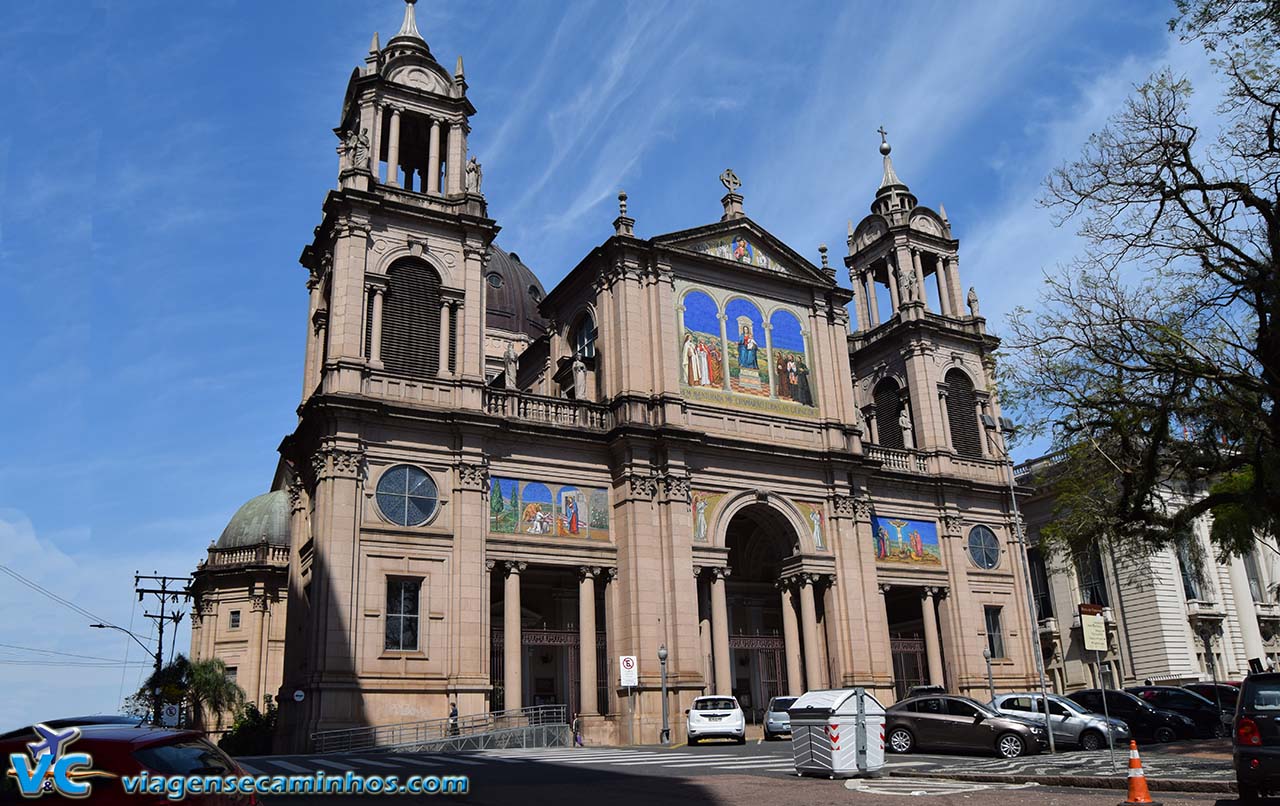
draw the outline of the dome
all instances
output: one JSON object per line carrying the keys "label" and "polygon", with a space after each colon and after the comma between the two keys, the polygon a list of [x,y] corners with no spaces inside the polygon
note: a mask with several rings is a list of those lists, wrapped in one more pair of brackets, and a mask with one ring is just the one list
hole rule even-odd
{"label": "dome", "polygon": [[491,245],[485,279],[487,283],[486,327],[518,334],[524,334],[533,339],[543,335],[546,324],[537,307],[545,295],[543,287],[531,269],[523,264],[516,253],[508,253],[496,245]]}
{"label": "dome", "polygon": [[216,542],[216,548],[225,549],[253,546],[266,542],[275,545],[290,545],[288,494],[283,490],[276,490],[251,499],[238,509]]}

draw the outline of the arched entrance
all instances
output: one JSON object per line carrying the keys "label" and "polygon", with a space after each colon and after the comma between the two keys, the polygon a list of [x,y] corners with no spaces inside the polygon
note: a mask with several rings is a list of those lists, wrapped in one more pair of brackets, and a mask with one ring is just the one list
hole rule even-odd
{"label": "arched entrance", "polygon": [[777,584],[785,563],[798,552],[799,544],[795,530],[784,515],[766,504],[756,502],[735,513],[727,527],[725,541],[731,574],[726,583],[732,689],[748,718],[759,722],[771,697],[789,694],[788,679],[783,608]]}

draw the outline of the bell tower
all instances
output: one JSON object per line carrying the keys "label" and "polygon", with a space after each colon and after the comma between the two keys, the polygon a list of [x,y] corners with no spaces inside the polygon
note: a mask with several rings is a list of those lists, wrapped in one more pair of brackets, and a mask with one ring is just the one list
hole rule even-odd
{"label": "bell tower", "polygon": [[854,227],[850,221],[846,265],[855,294],[856,327],[850,338],[850,352],[856,378],[855,396],[869,426],[870,443],[883,449],[916,451],[917,458],[894,460],[923,468],[929,452],[973,458],[995,458],[983,425],[998,418],[993,392],[994,352],[999,340],[987,335],[974,290],[962,300],[959,273],[959,246],[943,207],[935,211],[921,204],[895,170],[886,131],[880,127],[883,175],[867,216]]}

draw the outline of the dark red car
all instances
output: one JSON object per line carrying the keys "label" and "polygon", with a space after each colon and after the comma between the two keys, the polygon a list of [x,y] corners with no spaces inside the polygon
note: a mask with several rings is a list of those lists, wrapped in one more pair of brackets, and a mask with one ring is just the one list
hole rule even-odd
{"label": "dark red car", "polygon": [[[197,731],[168,729],[145,725],[106,724],[81,726],[79,738],[69,742],[65,748],[66,753],[88,753],[93,759],[92,770],[110,773],[112,777],[93,777],[85,779],[92,784],[92,793],[86,802],[108,806],[146,806],[174,803],[164,794],[134,794],[124,792],[119,776],[134,776],[146,771],[154,775],[174,776],[183,775],[239,776],[247,774],[232,759]],[[3,768],[0,784],[0,803],[34,802],[23,798],[19,791],[16,778],[9,774],[11,753],[29,754],[27,744],[41,739],[33,731],[16,736],[11,731],[0,743],[0,764]],[[200,806],[251,806],[258,801],[250,795],[189,794],[180,802]]]}

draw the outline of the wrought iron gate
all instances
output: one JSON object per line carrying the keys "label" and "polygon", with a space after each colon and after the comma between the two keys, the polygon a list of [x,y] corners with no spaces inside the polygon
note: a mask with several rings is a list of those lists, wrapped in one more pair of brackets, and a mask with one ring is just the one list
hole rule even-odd
{"label": "wrought iron gate", "polygon": [[904,698],[911,687],[924,684],[927,665],[924,640],[914,636],[891,636],[890,644],[893,666],[895,691],[898,699]]}
{"label": "wrought iron gate", "polygon": [[[567,649],[566,666],[568,673],[568,701],[570,714],[578,714],[580,699],[580,639],[578,630],[521,629],[521,647],[561,647]],[[491,631],[490,668],[492,692],[490,708],[496,711],[505,707],[504,673],[505,655],[504,631],[500,628]],[[610,675],[605,632],[596,632],[597,714],[608,714],[608,690]]]}
{"label": "wrought iron gate", "polygon": [[729,649],[749,652],[749,666],[754,673],[750,675],[751,684],[750,701],[743,705],[748,717],[754,723],[761,721],[768,703],[773,697],[785,695],[788,690],[785,659],[785,642],[781,636],[731,635],[729,639]]}

